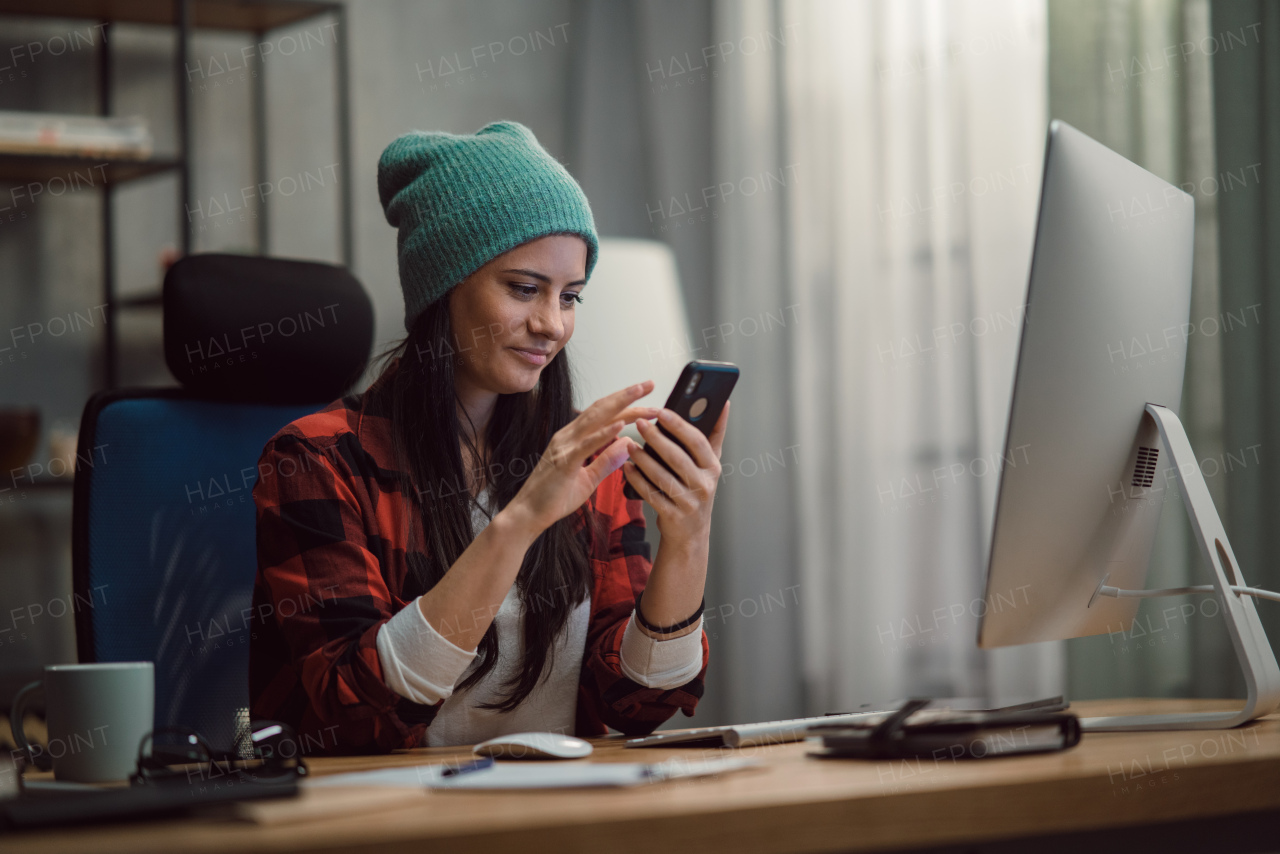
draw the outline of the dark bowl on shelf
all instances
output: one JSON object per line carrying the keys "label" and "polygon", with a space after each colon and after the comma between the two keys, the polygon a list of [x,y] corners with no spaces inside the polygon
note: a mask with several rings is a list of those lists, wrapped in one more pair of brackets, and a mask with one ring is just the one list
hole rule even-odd
{"label": "dark bowl on shelf", "polygon": [[38,444],[40,436],[40,409],[33,407],[11,407],[0,407],[0,475],[6,474],[13,469],[24,467],[30,462]]}

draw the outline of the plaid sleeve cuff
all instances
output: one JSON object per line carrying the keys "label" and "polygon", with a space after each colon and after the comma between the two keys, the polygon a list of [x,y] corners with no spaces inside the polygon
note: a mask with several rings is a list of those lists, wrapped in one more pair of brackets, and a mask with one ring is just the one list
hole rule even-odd
{"label": "plaid sleeve cuff", "polygon": [[703,666],[702,645],[702,618],[700,617],[693,631],[678,637],[660,640],[647,635],[637,627],[634,610],[623,632],[619,654],[620,669],[626,677],[643,686],[667,690],[683,686],[699,674]]}
{"label": "plaid sleeve cuff", "polygon": [[416,598],[385,623],[377,633],[376,643],[386,685],[397,694],[419,704],[436,704],[450,696],[459,679],[476,656],[476,651],[467,652],[449,641],[432,626],[422,613]]}

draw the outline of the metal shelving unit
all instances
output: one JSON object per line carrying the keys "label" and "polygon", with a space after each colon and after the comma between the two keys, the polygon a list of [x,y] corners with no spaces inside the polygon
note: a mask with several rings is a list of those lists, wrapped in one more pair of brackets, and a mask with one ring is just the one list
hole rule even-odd
{"label": "metal shelving unit", "polygon": [[[0,153],[0,182],[31,182],[71,176],[81,170],[102,168],[102,290],[105,315],[102,388],[109,389],[118,385],[117,311],[159,306],[159,293],[122,300],[117,298],[115,275],[115,234],[112,208],[113,190],[117,185],[164,172],[178,172],[180,190],[175,214],[183,223],[192,200],[190,92],[182,83],[190,51],[190,35],[195,28],[253,33],[260,41],[269,31],[327,14],[335,16],[337,23],[335,86],[336,126],[339,165],[340,259],[345,266],[351,263],[353,239],[350,206],[350,105],[344,4],[306,0],[67,0],[0,0],[0,15],[91,20],[103,24],[104,39],[98,50],[98,110],[104,117],[112,113],[112,61],[110,27],[118,22],[173,27],[177,35],[174,69],[177,97],[178,149],[177,156],[130,160]],[[266,180],[266,109],[265,74],[254,77],[255,171],[258,182]],[[268,218],[265,211],[258,218],[258,249],[263,252],[268,246]],[[190,221],[181,230],[181,255],[190,254],[193,238]]]}

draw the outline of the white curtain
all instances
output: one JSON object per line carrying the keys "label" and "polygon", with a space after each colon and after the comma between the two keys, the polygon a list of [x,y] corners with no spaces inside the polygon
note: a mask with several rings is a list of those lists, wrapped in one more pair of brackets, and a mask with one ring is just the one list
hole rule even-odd
{"label": "white curtain", "polygon": [[[735,493],[723,513],[728,555],[741,594],[793,577],[800,604],[796,626],[806,712],[823,712],[910,694],[965,695],[988,691],[1045,695],[1062,691],[1062,653],[1057,643],[980,654],[974,643],[999,467],[1019,459],[1001,458],[1034,229],[1046,126],[1045,9],[1035,0],[721,0],[714,9],[717,42],[762,49],[717,76],[715,163],[729,177],[783,168],[790,179],[773,203],[726,205],[716,232],[717,310],[733,318],[787,305],[796,319],[791,334],[768,341],[742,339],[730,353],[749,378],[766,380],[776,395],[733,409],[756,446],[796,445],[790,488]],[[736,637],[732,685],[752,685],[748,666],[784,665],[772,650],[782,640],[762,631]],[[763,712],[784,704],[746,686],[738,709]],[[785,501],[789,519],[769,527],[759,521]]]}
{"label": "white curtain", "polygon": [[713,13],[715,40],[706,63],[714,78],[712,138],[715,187],[713,325],[704,331],[724,344],[719,356],[740,365],[742,374],[734,393],[722,462],[734,467],[717,492],[712,548],[716,561],[716,619],[710,630],[719,635],[728,717],[735,721],[787,719],[804,713],[799,626],[806,617],[797,556],[797,463],[818,449],[800,447],[791,395],[790,342],[805,331],[787,281],[787,193],[801,180],[786,149],[781,107],[781,55],[798,44],[778,19],[776,4],[751,0],[717,0]]}

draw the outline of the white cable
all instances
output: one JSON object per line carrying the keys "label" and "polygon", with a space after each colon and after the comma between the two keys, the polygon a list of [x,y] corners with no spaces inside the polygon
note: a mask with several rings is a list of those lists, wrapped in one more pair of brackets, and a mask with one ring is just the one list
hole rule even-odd
{"label": "white cable", "polygon": [[1241,594],[1253,596],[1257,598],[1264,598],[1280,602],[1280,593],[1251,587],[1230,587],[1233,591]]}
{"label": "white cable", "polygon": [[1100,595],[1116,598],[1150,598],[1198,593],[1205,593],[1214,592],[1215,588],[1211,584],[1177,588],[1170,588],[1147,590],[1136,590],[1122,589],[1109,586],[1102,586],[1099,590]]}
{"label": "white cable", "polygon": [[[1198,593],[1212,593],[1217,589],[1211,585],[1202,585],[1185,587],[1148,590],[1128,590],[1104,585],[1098,591],[1099,595],[1115,598],[1151,598]],[[1237,594],[1280,601],[1280,593],[1246,586],[1229,586],[1228,589]]]}

